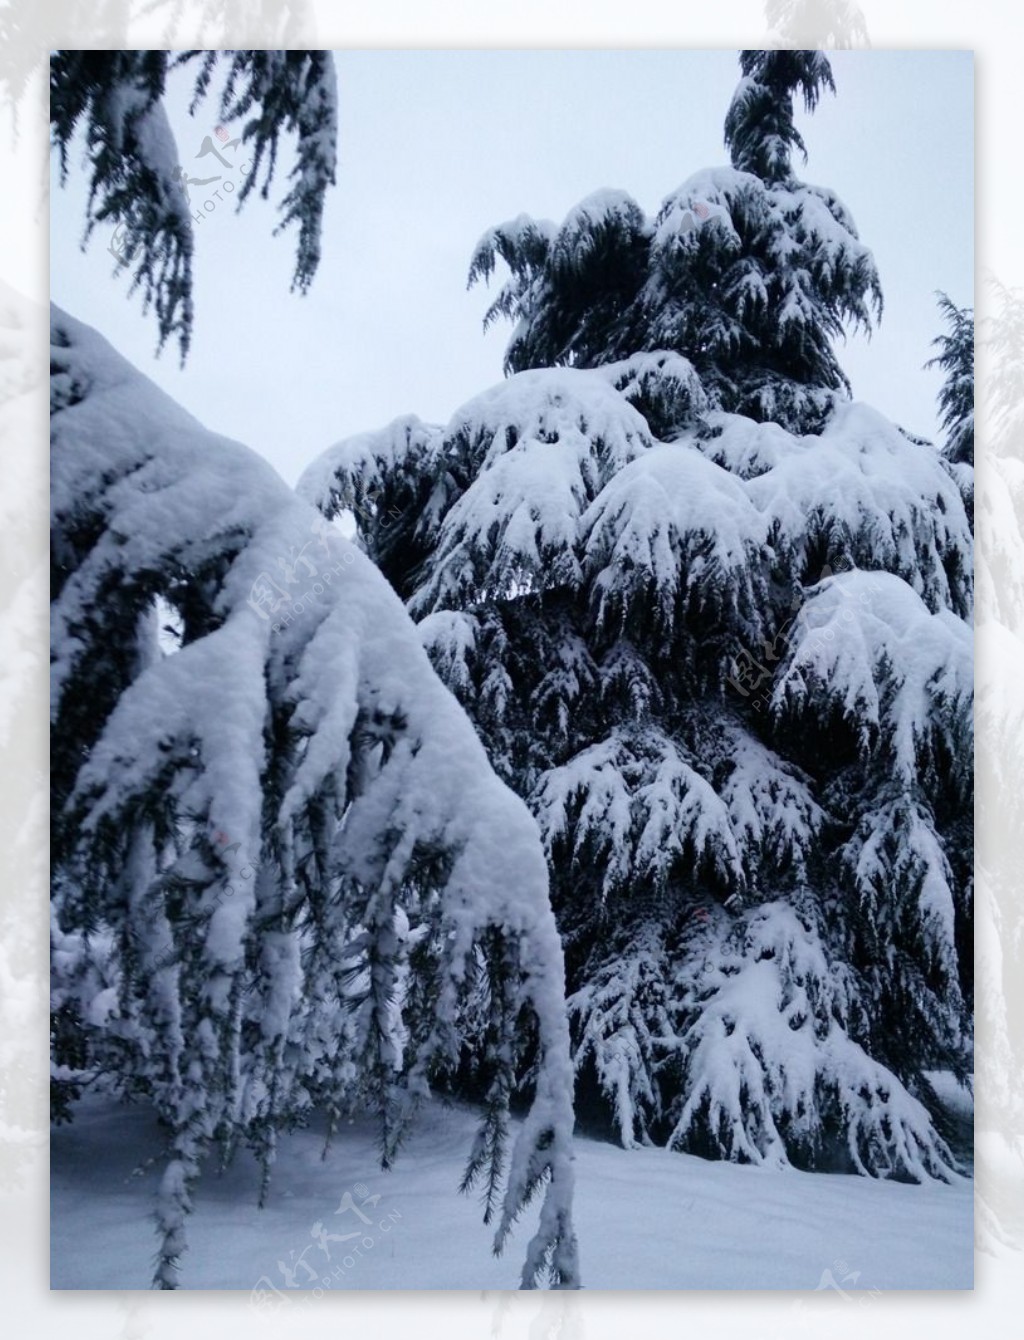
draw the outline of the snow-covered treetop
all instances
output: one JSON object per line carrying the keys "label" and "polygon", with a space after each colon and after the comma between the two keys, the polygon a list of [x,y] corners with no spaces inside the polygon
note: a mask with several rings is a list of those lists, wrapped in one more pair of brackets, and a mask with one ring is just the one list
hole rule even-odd
{"label": "snow-covered treetop", "polygon": [[830,63],[821,51],[777,50],[745,50],[739,55],[742,76],[727,113],[725,124],[725,139],[734,168],[755,174],[767,182],[778,183],[791,177],[791,153],[794,148],[800,151],[806,162],[806,148],[793,120],[793,96],[799,90],[806,110],[813,111],[824,87],[835,91]]}
{"label": "snow-covered treetop", "polygon": [[744,52],[744,75],[726,125],[734,166],[698,171],[667,197],[653,220],[622,190],[600,190],[577,204],[559,226],[521,216],[489,230],[475,247],[468,281],[489,280],[500,258],[510,273],[484,318],[487,325],[500,315],[514,323],[505,358],[506,372],[563,364],[588,368],[646,351],[673,351],[690,361],[718,406],[801,431],[819,431],[837,401],[848,397],[850,387],[831,346],[847,327],[870,329],[883,304],[872,253],[859,239],[852,216],[833,191],[796,181],[789,168],[790,149],[803,147],[792,121],[792,93],[799,88],[809,108],[832,79],[827,59],[817,52]]}
{"label": "snow-covered treetop", "polygon": [[609,349],[619,350],[621,356],[644,348],[633,310],[652,227],[635,201],[623,191],[606,189],[592,194],[571,209],[558,228],[547,220],[535,221],[524,215],[489,229],[478,242],[471,261],[468,283],[490,278],[499,258],[509,267],[511,277],[500,290],[484,317],[485,329],[500,316],[516,324],[506,352],[506,367],[511,371],[567,363],[589,366],[606,360]]}

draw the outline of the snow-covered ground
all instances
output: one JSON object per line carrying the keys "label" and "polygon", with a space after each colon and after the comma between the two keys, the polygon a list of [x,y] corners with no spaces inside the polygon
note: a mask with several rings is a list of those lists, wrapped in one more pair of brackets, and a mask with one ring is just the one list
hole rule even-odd
{"label": "snow-covered ground", "polygon": [[[586,1289],[970,1289],[973,1285],[973,1184],[906,1184],[715,1163],[655,1149],[627,1150],[580,1137],[576,1140],[576,1219]],[[268,1205],[261,1211],[254,1203],[258,1177],[252,1159],[242,1154],[225,1175],[207,1174],[199,1186],[181,1278],[182,1288],[255,1290],[253,1302],[272,1307],[292,1287],[312,1289],[514,1289],[536,1209],[523,1218],[502,1258],[495,1259],[477,1199],[455,1191],[476,1121],[470,1109],[428,1106],[391,1172],[379,1170],[372,1122],[356,1122],[340,1131],[324,1160],[322,1133],[310,1130],[282,1138]],[[51,1288],[136,1289],[149,1286],[156,1240],[151,1217],[154,1190],[161,1167],[159,1133],[149,1113],[96,1097],[79,1103],[74,1124],[55,1130],[51,1143]]]}

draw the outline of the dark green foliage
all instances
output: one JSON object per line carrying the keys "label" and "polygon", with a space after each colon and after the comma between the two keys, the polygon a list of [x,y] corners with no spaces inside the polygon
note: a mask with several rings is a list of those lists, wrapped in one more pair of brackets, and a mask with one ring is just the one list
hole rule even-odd
{"label": "dark green foliage", "polygon": [[945,293],[938,293],[939,308],[948,328],[931,342],[939,351],[925,366],[939,368],[945,377],[938,397],[942,424],[947,436],[942,450],[949,460],[959,464],[974,465],[974,313],[971,307],[958,308]]}
{"label": "dark green foliage", "polygon": [[70,149],[81,129],[90,173],[85,236],[87,240],[99,224],[111,225],[110,249],[118,269],[132,270],[131,291],[142,291],[144,310],[155,309],[160,347],[176,336],[183,362],[189,349],[194,317],[192,292],[193,222],[178,151],[162,102],[169,70],[199,59],[191,108],[193,115],[208,93],[215,68],[226,62],[226,81],[219,100],[219,115],[226,126],[240,125],[240,143],[252,151],[252,166],[237,197],[239,209],[255,187],[261,165],[264,170],[260,193],[266,199],[273,179],[282,133],[295,136],[297,160],[289,175],[294,181],[281,203],[277,231],[297,223],[299,232],[293,287],[305,293],[318,267],[325,192],[335,179],[337,112],[333,59],[328,53],[309,51],[172,52],[164,51],[56,51],[50,58],[51,139],[59,154],[62,183],[68,177]]}

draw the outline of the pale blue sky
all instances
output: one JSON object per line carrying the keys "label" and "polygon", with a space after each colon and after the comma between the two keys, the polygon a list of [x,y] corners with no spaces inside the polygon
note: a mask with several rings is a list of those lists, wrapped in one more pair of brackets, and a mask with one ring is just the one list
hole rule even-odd
{"label": "pale blue sky", "polygon": [[[368,51],[339,53],[340,138],[338,185],[327,202],[321,267],[310,295],[288,293],[294,253],[291,235],[270,236],[276,217],[271,206],[252,198],[241,215],[223,201],[196,227],[196,324],[192,351],[184,371],[170,347],[155,361],[155,325],[112,273],[108,231],[98,229],[85,255],[79,252],[86,186],[80,170],[52,198],[52,298],[105,333],[120,350],[211,428],[245,442],[270,459],[290,482],[321,449],[348,434],[381,425],[402,412],[444,422],[459,405],[499,379],[507,326],[480,334],[487,290],[464,290],[473,245],[488,226],[521,212],[559,220],[576,201],[601,186],[623,187],[649,212],[692,171],[726,161],[721,124],[738,75],[736,51],[531,51]],[[973,70],[970,52],[832,52],[837,91],[800,123],[810,156],[799,175],[838,190],[876,256],[887,308],[872,341],[854,337],[839,354],[856,394],[913,431],[934,436],[937,373],[921,369],[939,325],[933,290],[945,289],[958,304],[973,302]],[[199,178],[220,170],[192,159],[217,121],[212,101],[190,121],[180,90],[169,101],[181,159]],[[196,209],[213,188],[194,187]],[[271,200],[285,190],[282,173]]]}

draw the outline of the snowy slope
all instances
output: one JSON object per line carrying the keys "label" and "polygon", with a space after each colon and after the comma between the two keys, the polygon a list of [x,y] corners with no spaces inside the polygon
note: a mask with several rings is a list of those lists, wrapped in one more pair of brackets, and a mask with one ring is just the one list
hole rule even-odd
{"label": "snowy slope", "polygon": [[[916,1185],[733,1165],[655,1149],[623,1150],[610,1144],[576,1138],[576,1219],[587,1289],[816,1289],[830,1278],[845,1289],[973,1288],[972,1183]],[[453,1195],[476,1118],[471,1110],[431,1104],[393,1171],[380,1172],[372,1123],[356,1123],[340,1133],[322,1162],[323,1136],[312,1130],[281,1139],[274,1187],[264,1211],[255,1208],[254,1169],[243,1159],[220,1179],[208,1178],[198,1192],[181,1282],[185,1289],[288,1289],[278,1262],[283,1261],[300,1287],[362,1290],[516,1288],[518,1272],[515,1254],[495,1259],[474,1198]],[[148,1217],[155,1171],[131,1178],[132,1170],[159,1152],[159,1134],[145,1113],[99,1099],[85,1099],[75,1125],[55,1131],[51,1145],[52,1220],[51,1288],[146,1288],[153,1244]],[[362,1233],[348,1244],[326,1239],[330,1260],[310,1232],[319,1223],[328,1234]],[[350,1209],[335,1213],[348,1191],[357,1208],[379,1194],[362,1225]],[[297,1262],[300,1257],[317,1269],[313,1279]]]}

